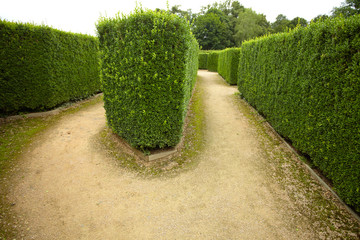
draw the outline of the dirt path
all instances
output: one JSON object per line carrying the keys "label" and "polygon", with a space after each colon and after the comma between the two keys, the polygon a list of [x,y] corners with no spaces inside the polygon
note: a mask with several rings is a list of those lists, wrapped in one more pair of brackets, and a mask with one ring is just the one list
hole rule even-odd
{"label": "dirt path", "polygon": [[105,125],[104,109],[101,104],[96,105],[69,116],[38,138],[24,158],[22,171],[10,196],[19,218],[24,219],[22,224],[24,239],[312,239],[338,236],[328,226],[314,225],[312,220],[302,213],[286,191],[295,185],[290,184],[288,188],[282,186],[270,176],[273,166],[270,162],[271,158],[265,151],[260,143],[256,128],[234,103],[234,93],[238,90],[225,84],[217,74],[199,70],[199,78],[204,84],[206,131],[206,145],[204,151],[198,155],[200,163],[195,169],[181,173],[175,177],[164,177],[153,179],[145,179],[116,166],[113,159],[93,147],[93,138]]}

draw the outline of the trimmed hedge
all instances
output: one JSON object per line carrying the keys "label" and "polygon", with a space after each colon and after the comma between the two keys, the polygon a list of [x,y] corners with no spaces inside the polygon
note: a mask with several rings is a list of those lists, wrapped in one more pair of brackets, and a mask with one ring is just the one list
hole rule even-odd
{"label": "trimmed hedge", "polygon": [[100,85],[98,53],[98,42],[97,38],[90,36],[65,32],[45,26],[37,26],[30,24],[16,23],[0,20],[0,44],[1,48],[0,55],[0,112],[7,114],[13,114],[20,111],[30,111],[49,109],[68,101],[84,98],[100,90]]}
{"label": "trimmed hedge", "polygon": [[101,72],[107,121],[112,130],[134,147],[143,150],[175,146],[181,139],[183,126],[187,111],[188,105],[195,82],[198,68],[198,44],[190,30],[190,25],[183,18],[161,11],[156,12],[149,10],[137,9],[128,16],[117,16],[113,18],[101,18],[97,25],[100,42],[102,68]]}
{"label": "trimmed hedge", "polygon": [[236,85],[237,84],[238,76],[239,58],[240,52],[240,48],[229,48],[219,52],[218,65],[218,72],[228,83],[232,85]]}
{"label": "trimmed hedge", "polygon": [[209,52],[207,60],[207,68],[208,70],[213,72],[217,72],[218,68],[218,60],[219,52],[221,51],[212,51],[210,52]]}
{"label": "trimmed hedge", "polygon": [[199,61],[199,66],[198,64],[199,69],[207,69],[207,63],[208,53],[206,52],[200,52],[198,57]]}
{"label": "trimmed hedge", "polygon": [[310,157],[314,165],[320,169],[333,183],[335,190],[343,200],[357,211],[360,212],[360,86],[360,15],[348,18],[338,18],[315,23],[306,28],[299,28],[290,32],[270,36],[247,42],[242,45],[239,70],[238,88],[244,98],[266,117],[276,130],[291,141],[295,147]]}

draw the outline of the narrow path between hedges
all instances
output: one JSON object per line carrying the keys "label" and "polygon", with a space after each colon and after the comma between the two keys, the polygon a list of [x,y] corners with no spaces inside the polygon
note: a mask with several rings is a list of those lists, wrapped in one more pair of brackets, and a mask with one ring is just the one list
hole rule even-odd
{"label": "narrow path between hedges", "polygon": [[[164,177],[149,179],[143,178],[116,166],[112,158],[92,146],[95,137],[106,125],[102,103],[63,118],[51,129],[43,133],[23,157],[23,163],[18,177],[14,182],[14,188],[8,198],[17,214],[24,239],[315,239],[357,237],[353,233],[346,230],[351,224],[351,218],[342,218],[343,210],[330,202],[331,198],[301,167],[286,150],[281,148],[281,143],[259,133],[259,128],[254,122],[245,105],[233,94],[237,92],[236,87],[229,86],[215,73],[199,71],[199,87],[203,88],[204,96],[206,127],[206,141],[204,150],[197,156],[199,163],[194,169],[182,172],[174,177]],[[320,214],[330,208],[329,212],[323,220]],[[287,171],[278,172],[286,166]]]}

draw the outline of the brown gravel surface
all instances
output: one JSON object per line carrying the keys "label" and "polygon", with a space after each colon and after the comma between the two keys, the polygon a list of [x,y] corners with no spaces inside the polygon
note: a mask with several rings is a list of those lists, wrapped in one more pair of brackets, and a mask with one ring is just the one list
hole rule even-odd
{"label": "brown gravel surface", "polygon": [[228,85],[215,73],[199,70],[199,80],[204,92],[205,116],[205,147],[197,157],[198,165],[190,170],[181,172],[174,176],[168,177],[164,176],[149,178],[139,176],[135,173],[117,166],[115,160],[94,145],[95,137],[106,126],[105,113],[101,103],[65,117],[35,140],[32,145],[22,157],[22,162],[9,197],[20,223],[22,238],[27,239],[338,239],[342,238],[357,239],[358,223],[348,215],[322,187],[314,181],[302,166],[277,138],[273,136],[256,123],[257,118],[240,98],[234,95],[237,89]]}

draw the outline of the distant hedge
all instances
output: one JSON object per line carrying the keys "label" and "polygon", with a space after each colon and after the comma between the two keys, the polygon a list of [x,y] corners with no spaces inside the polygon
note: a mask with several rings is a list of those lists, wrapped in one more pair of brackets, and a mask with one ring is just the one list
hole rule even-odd
{"label": "distant hedge", "polygon": [[149,10],[137,9],[128,16],[117,16],[113,18],[103,18],[98,22],[97,27],[102,54],[101,59],[102,64],[101,72],[107,121],[112,130],[126,140],[133,146],[143,150],[175,146],[180,140],[188,105],[197,74],[198,64],[198,44],[190,30],[190,26],[186,20],[175,15],[160,11],[156,12]]}
{"label": "distant hedge", "polygon": [[345,202],[360,212],[360,50],[360,15],[345,19],[341,18],[314,23],[306,28],[299,28],[287,33],[278,34],[247,42],[242,45],[239,71],[238,88],[242,95],[263,114],[278,132],[290,140],[296,148],[309,156],[315,165],[331,180],[336,191]]}
{"label": "distant hedge", "polygon": [[0,112],[7,114],[11,114],[21,111],[49,109],[67,101],[79,99],[86,97],[100,90],[99,66],[98,57],[98,42],[97,38],[85,35],[65,32],[45,26],[37,26],[30,24],[16,23],[0,20],[0,44],[1,48],[0,55]]}
{"label": "distant hedge", "polygon": [[199,63],[198,68],[201,69],[207,69],[207,65],[208,53],[206,52],[200,52],[199,54],[198,61],[199,59]]}
{"label": "distant hedge", "polygon": [[207,60],[207,68],[209,71],[216,72],[218,71],[218,61],[219,51],[212,51],[210,52],[209,52]]}
{"label": "distant hedge", "polygon": [[238,76],[239,60],[240,48],[229,48],[219,52],[218,63],[218,72],[228,83],[233,85],[237,84]]}

